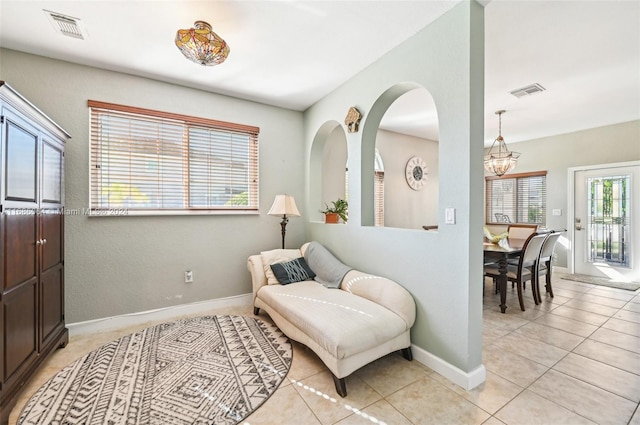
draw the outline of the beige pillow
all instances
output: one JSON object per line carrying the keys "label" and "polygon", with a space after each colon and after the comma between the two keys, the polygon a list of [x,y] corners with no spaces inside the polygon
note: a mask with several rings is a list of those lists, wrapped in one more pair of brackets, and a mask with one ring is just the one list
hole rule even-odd
{"label": "beige pillow", "polygon": [[276,249],[268,251],[264,251],[260,253],[263,265],[265,275],[267,278],[267,283],[270,285],[280,284],[276,278],[270,266],[272,264],[284,262],[302,257],[301,251],[298,249]]}

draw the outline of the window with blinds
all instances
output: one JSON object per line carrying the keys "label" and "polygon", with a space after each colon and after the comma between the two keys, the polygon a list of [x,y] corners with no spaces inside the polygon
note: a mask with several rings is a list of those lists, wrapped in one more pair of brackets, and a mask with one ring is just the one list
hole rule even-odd
{"label": "window with blinds", "polygon": [[486,222],[491,224],[498,223],[526,223],[546,225],[546,171],[516,174],[500,177],[485,177],[486,203]]}
{"label": "window with blinds", "polygon": [[92,213],[98,214],[113,210],[163,214],[173,212],[249,212],[258,210],[258,140],[259,128],[243,125],[94,101],[88,101],[91,110],[90,205]]}
{"label": "window with blinds", "polygon": [[384,171],[375,171],[374,190],[374,206],[375,210],[374,221],[374,225],[380,227],[384,227]]}
{"label": "window with blinds", "polygon": [[[374,226],[379,227],[384,227],[384,168],[381,156],[376,148],[375,153],[374,165],[375,169],[374,174]],[[348,166],[345,169],[345,199],[348,199]]]}

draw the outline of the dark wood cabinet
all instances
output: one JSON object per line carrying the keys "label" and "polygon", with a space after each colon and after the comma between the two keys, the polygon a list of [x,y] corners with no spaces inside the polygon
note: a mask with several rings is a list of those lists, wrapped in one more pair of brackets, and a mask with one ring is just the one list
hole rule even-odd
{"label": "dark wood cabinet", "polygon": [[68,338],[64,317],[64,144],[70,136],[42,112],[8,85],[0,80],[0,333],[0,423],[7,423],[9,414],[21,389],[45,358],[56,348],[66,345]]}

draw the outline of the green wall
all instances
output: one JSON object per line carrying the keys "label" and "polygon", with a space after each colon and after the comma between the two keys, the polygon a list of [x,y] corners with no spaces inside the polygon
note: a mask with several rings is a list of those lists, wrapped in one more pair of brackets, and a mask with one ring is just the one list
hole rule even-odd
{"label": "green wall", "polygon": [[[311,238],[322,242],[347,263],[359,269],[394,279],[410,291],[417,302],[417,320],[412,332],[412,340],[419,352],[419,357],[433,367],[446,363],[440,371],[451,378],[451,370],[458,374],[458,383],[469,388],[484,380],[484,369],[481,363],[483,176],[482,165],[483,145],[484,25],[483,8],[477,2],[462,2],[449,12],[385,56],[305,112],[306,155],[311,166],[307,170],[307,210],[317,209],[318,196],[315,192],[320,176],[314,175],[315,145],[323,136],[319,130],[328,122],[339,120],[354,105],[364,114],[359,133],[347,133],[349,176],[350,219],[347,225],[334,226],[308,220]],[[387,107],[404,92],[422,86],[433,95],[439,118],[439,232],[391,228],[376,228],[365,225],[372,223],[373,153],[378,124]],[[444,207],[456,208],[456,225],[444,225]]]}
{"label": "green wall", "polygon": [[[0,77],[47,114],[73,136],[66,146],[65,171],[66,209],[87,209],[89,200],[89,99],[259,126],[260,215],[173,216],[137,217],[89,217],[85,215],[67,215],[65,225],[66,322],[72,323],[173,306],[192,302],[230,297],[251,292],[250,275],[246,267],[247,256],[257,252],[280,247],[281,241],[279,218],[266,215],[276,194],[287,193],[294,195],[301,213],[306,214],[303,198],[303,143],[290,142],[303,139],[302,113],[259,104],[120,73],[93,68],[3,49],[0,53]],[[299,246],[306,240],[303,221],[293,217],[287,228],[287,247]],[[189,269],[194,271],[194,283],[185,284],[183,272]]]}

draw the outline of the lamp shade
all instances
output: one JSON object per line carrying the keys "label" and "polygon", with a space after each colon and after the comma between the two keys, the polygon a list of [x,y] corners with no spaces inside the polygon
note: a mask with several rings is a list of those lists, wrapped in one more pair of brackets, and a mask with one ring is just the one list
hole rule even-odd
{"label": "lamp shade", "polygon": [[269,209],[268,215],[279,216],[299,216],[301,215],[298,210],[293,196],[284,194],[280,194],[282,195],[277,195],[270,210]]}

